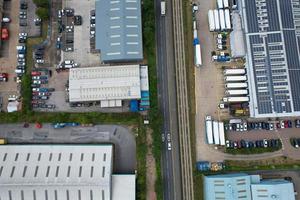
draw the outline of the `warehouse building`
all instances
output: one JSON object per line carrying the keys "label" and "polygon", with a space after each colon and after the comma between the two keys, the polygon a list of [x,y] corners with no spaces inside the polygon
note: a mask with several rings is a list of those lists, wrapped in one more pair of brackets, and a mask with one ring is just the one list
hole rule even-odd
{"label": "warehouse building", "polygon": [[293,0],[242,0],[242,10],[246,36],[247,52],[247,67],[248,73],[250,101],[250,116],[258,118],[263,117],[275,117],[300,116],[300,49],[300,2]]}
{"label": "warehouse building", "polygon": [[[100,102],[101,107],[122,107],[122,100],[140,100],[142,96],[142,90],[149,89],[148,84],[148,70],[147,66],[133,65],[122,65],[118,66],[104,66],[98,67],[80,68],[76,68],[70,69],[69,78],[69,102]],[[149,97],[149,91],[148,94]]]}
{"label": "warehouse building", "polygon": [[0,199],[3,200],[121,200],[130,200],[135,199],[135,175],[112,175],[113,163],[113,145],[5,145],[0,147],[0,158],[1,162],[0,169]]}
{"label": "warehouse building", "polygon": [[101,54],[101,59],[104,63],[115,62],[122,62],[139,61],[143,59],[142,39],[141,16],[141,4],[140,0],[124,0],[120,1],[112,0],[96,0],[96,49],[100,50]]}
{"label": "warehouse building", "polygon": [[214,175],[204,177],[204,194],[205,200],[216,200],[220,199],[225,200],[288,200],[295,200],[295,196],[293,183],[282,179],[275,179],[261,180],[259,175],[250,175],[243,173],[236,174]]}

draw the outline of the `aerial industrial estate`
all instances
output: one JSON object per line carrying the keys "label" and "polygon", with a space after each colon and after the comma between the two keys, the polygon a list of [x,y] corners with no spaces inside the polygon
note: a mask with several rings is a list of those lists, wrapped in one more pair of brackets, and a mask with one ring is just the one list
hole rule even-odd
{"label": "aerial industrial estate", "polygon": [[1,37],[0,48],[0,200],[178,200],[274,200],[299,200],[300,184],[300,34],[300,0],[154,0],[0,0]]}

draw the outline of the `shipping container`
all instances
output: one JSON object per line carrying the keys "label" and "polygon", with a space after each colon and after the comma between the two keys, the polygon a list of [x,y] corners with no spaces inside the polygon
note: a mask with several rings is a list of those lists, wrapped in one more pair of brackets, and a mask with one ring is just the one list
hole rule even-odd
{"label": "shipping container", "polygon": [[230,89],[243,88],[247,88],[248,86],[248,84],[246,83],[226,83],[225,86],[225,88]]}
{"label": "shipping container", "polygon": [[207,142],[208,144],[212,144],[214,143],[213,138],[213,132],[212,117],[210,116],[206,116],[205,120],[206,130],[206,134]]}
{"label": "shipping container", "polygon": [[220,9],[219,12],[220,25],[221,31],[222,31],[226,30],[225,19],[224,10],[222,9]]}
{"label": "shipping container", "polygon": [[249,102],[249,97],[224,97],[223,100],[225,102],[231,103],[232,102]]}
{"label": "shipping container", "polygon": [[225,93],[227,96],[236,96],[247,95],[248,94],[248,90],[244,89],[239,89],[237,90],[226,90]]}
{"label": "shipping container", "polygon": [[219,131],[220,141],[220,145],[224,146],[225,144],[225,136],[224,127],[224,123],[223,122],[219,122]]}
{"label": "shipping container", "polygon": [[229,1],[227,0],[223,0],[223,7],[225,8],[229,8]]}
{"label": "shipping container", "polygon": [[208,13],[208,19],[209,25],[209,29],[211,32],[215,31],[215,24],[214,15],[214,11],[213,10],[209,10]]}
{"label": "shipping container", "polygon": [[246,71],[245,69],[225,69],[223,72],[225,76],[228,75],[243,75],[247,72]]}
{"label": "shipping container", "polygon": [[219,123],[217,121],[213,121],[213,134],[214,138],[213,136],[214,140],[214,144],[218,145],[220,144],[220,140],[219,127]]}
{"label": "shipping container", "polygon": [[245,76],[225,76],[224,78],[225,82],[240,82],[248,80],[247,79],[247,77]]}
{"label": "shipping container", "polygon": [[220,27],[219,14],[218,10],[215,9],[214,12],[214,19],[215,27],[215,31],[219,31],[220,29]]}
{"label": "shipping container", "polygon": [[224,7],[223,4],[223,0],[217,0],[217,6],[220,10],[221,9]]}
{"label": "shipping container", "polygon": [[225,9],[225,25],[227,30],[231,30],[232,26],[231,27],[231,22],[230,13],[229,9]]}

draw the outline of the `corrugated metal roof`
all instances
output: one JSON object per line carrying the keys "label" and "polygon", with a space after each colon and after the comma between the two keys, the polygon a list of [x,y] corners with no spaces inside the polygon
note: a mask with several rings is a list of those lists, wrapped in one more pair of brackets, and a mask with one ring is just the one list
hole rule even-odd
{"label": "corrugated metal roof", "polygon": [[106,66],[100,67],[80,68],[76,68],[70,69],[69,78],[69,98],[70,102],[94,101],[109,100],[116,100],[137,99],[141,98],[140,75],[140,69],[139,65],[123,65],[121,66]]}
{"label": "corrugated metal roof", "polygon": [[0,200],[64,200],[91,199],[91,196],[98,200],[102,199],[109,200],[111,196],[112,151],[113,151],[112,145],[22,145],[6,145],[0,147],[0,158],[1,162],[0,169]]}
{"label": "corrugated metal roof", "polygon": [[107,62],[124,61],[139,60],[143,60],[142,38],[141,17],[141,4],[140,0],[96,0],[96,49],[99,49],[101,52],[101,57],[102,61]]}

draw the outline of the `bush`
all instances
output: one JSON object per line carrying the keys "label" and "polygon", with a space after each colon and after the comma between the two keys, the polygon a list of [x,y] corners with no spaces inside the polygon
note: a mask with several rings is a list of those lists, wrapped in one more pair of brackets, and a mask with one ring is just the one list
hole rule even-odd
{"label": "bush", "polygon": [[46,8],[41,7],[37,8],[36,12],[37,16],[43,20],[45,20],[45,21],[49,19],[49,9],[47,8]]}
{"label": "bush", "polygon": [[49,0],[33,0],[33,1],[36,5],[37,7],[48,8],[49,8]]}

